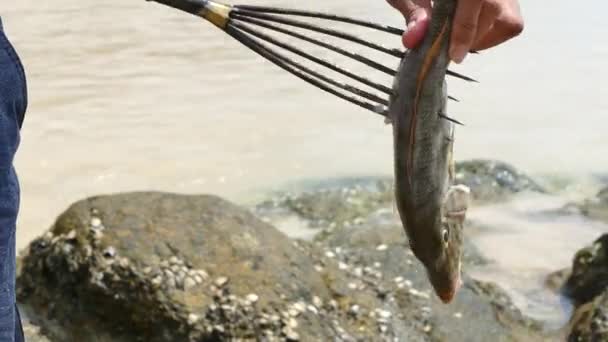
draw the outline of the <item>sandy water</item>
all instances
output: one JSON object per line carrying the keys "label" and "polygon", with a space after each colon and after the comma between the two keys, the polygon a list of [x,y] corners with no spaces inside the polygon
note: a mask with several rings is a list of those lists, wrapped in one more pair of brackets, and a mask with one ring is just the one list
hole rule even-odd
{"label": "sandy water", "polygon": [[[28,75],[30,104],[17,161],[23,194],[18,233],[19,249],[46,229],[69,204],[89,195],[134,190],[160,190],[190,193],[214,193],[242,203],[252,203],[268,191],[302,180],[365,175],[390,175],[392,168],[390,127],[383,124],[382,119],[313,88],[258,57],[210,25],[198,19],[143,0],[108,0],[104,1],[60,0],[49,2],[22,0],[0,6],[5,28],[21,56]],[[450,113],[467,124],[457,131],[456,158],[495,158],[507,161],[560,190],[557,196],[524,196],[513,203],[472,210],[470,218],[491,227],[475,241],[485,254],[497,263],[491,269],[479,271],[479,276],[497,280],[517,296],[521,305],[534,315],[555,319],[555,298],[536,291],[542,273],[568,265],[573,252],[608,227],[579,217],[543,215],[540,210],[558,207],[567,201],[594,194],[608,173],[608,145],[604,128],[608,123],[608,90],[604,65],[608,57],[608,26],[601,15],[608,5],[598,1],[593,11],[585,10],[584,21],[573,18],[582,11],[572,1],[558,0],[545,7],[543,2],[525,1],[522,5],[527,24],[524,35],[509,43],[469,59],[455,69],[481,80],[480,86],[450,81],[450,92],[463,102],[451,105]],[[400,25],[403,19],[381,0],[291,1],[251,0],[255,3],[313,8]],[[398,37],[382,36],[378,40],[398,48]],[[355,72],[367,73],[367,69],[353,62],[346,65]],[[326,56],[323,50],[314,48],[313,53]],[[393,60],[383,57],[384,62],[396,64]]]}

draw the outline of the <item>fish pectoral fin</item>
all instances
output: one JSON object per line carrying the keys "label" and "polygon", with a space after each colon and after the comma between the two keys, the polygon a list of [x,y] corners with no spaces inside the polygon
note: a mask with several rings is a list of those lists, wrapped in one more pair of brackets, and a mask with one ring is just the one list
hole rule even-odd
{"label": "fish pectoral fin", "polygon": [[463,185],[454,185],[449,188],[446,195],[444,206],[445,217],[449,219],[453,219],[459,221],[460,223],[464,222],[469,207],[470,197],[470,190],[467,186]]}

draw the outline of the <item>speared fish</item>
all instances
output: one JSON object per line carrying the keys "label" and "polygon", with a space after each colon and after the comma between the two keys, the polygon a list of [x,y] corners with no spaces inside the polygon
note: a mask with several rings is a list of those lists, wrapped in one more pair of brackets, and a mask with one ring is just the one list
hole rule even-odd
{"label": "speared fish", "polygon": [[452,21],[456,4],[456,0],[435,0],[428,32],[419,47],[406,52],[394,81],[394,94],[390,97],[388,121],[393,125],[394,153],[395,195],[398,212],[415,256],[424,265],[429,280],[439,298],[446,304],[452,301],[461,283],[461,252],[463,240],[463,228],[469,200],[469,189],[463,185],[454,185],[454,167],[453,152],[455,120],[447,116],[447,84],[445,80],[447,68],[449,64],[448,49],[450,41]]}

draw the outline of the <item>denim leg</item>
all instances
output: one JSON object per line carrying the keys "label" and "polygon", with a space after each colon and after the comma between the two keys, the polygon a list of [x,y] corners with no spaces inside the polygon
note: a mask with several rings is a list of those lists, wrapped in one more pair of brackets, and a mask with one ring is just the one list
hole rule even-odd
{"label": "denim leg", "polygon": [[15,245],[16,223],[20,202],[20,192],[18,179],[13,164],[14,157],[20,142],[20,127],[27,105],[27,89],[23,67],[15,51],[0,26],[0,342],[20,342],[24,341],[15,295],[16,257]]}

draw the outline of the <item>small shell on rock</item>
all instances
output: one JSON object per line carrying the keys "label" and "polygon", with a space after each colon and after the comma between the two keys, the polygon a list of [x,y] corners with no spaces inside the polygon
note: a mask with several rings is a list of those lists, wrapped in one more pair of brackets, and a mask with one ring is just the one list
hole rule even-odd
{"label": "small shell on rock", "polygon": [[425,325],[423,329],[423,330],[425,333],[429,333],[432,329],[433,328],[429,325]]}
{"label": "small shell on rock", "polygon": [[193,279],[189,277],[186,277],[184,280],[184,289],[187,290],[196,286],[196,281]]}
{"label": "small shell on rock", "polygon": [[320,308],[322,305],[323,304],[321,299],[317,296],[313,296],[313,305],[314,305],[318,308]]}
{"label": "small shell on rock", "polygon": [[111,246],[108,246],[103,252],[103,256],[107,258],[113,258],[116,254],[115,248]]}
{"label": "small shell on rock", "polygon": [[306,307],[305,303],[301,302],[297,302],[293,304],[293,308],[302,313],[306,311]]}
{"label": "small shell on rock", "polygon": [[333,310],[337,310],[338,306],[338,304],[336,300],[332,299],[329,301],[329,305]]}
{"label": "small shell on rock", "polygon": [[309,311],[315,314],[318,314],[318,311],[316,307],[312,305],[308,305],[307,307],[308,311]]}
{"label": "small shell on rock", "polygon": [[391,311],[378,309],[376,310],[379,316],[386,319],[391,317],[392,315]]}
{"label": "small shell on rock", "polygon": [[142,273],[145,274],[149,274],[152,270],[152,268],[148,266],[146,268],[145,266],[142,270]]}
{"label": "small shell on rock", "polygon": [[101,227],[102,223],[101,219],[97,217],[92,217],[90,223],[93,228],[97,228]]}
{"label": "small shell on rock", "polygon": [[258,301],[259,297],[257,294],[251,293],[252,294],[248,294],[246,297],[247,302],[252,303],[256,303]]}
{"label": "small shell on rock", "polygon": [[203,280],[199,275],[195,275],[193,278],[195,282],[199,284],[203,282]]}
{"label": "small shell on rock", "polygon": [[176,256],[171,256],[169,259],[169,263],[173,264],[177,264],[179,260],[178,259]]}
{"label": "small shell on rock", "polygon": [[204,270],[197,270],[197,274],[204,280],[208,278],[209,277],[208,273]]}
{"label": "small shell on rock", "polygon": [[298,322],[295,318],[291,317],[293,318],[289,318],[287,322],[287,326],[293,329],[297,328],[298,326]]}
{"label": "small shell on rock", "polygon": [[454,312],[454,317],[457,318],[462,318],[462,313],[458,312],[456,312],[455,314]]}
{"label": "small shell on rock", "polygon": [[295,317],[299,315],[300,313],[299,311],[294,308],[290,308],[289,310],[288,308],[287,314],[288,316]]}
{"label": "small shell on rock", "polygon": [[383,251],[387,249],[388,247],[388,246],[384,244],[381,244],[377,246],[376,249],[378,251]]}
{"label": "small shell on rock", "polygon": [[126,257],[122,257],[124,258],[121,258],[119,262],[119,266],[123,268],[127,268],[128,267],[130,263],[128,259]]}
{"label": "small shell on rock", "polygon": [[338,266],[340,270],[346,270],[348,267],[348,265],[343,262],[339,262]]}
{"label": "small shell on rock", "polygon": [[190,313],[187,320],[188,322],[188,324],[192,325],[199,321],[200,317],[198,315],[191,313]]}
{"label": "small shell on rock", "polygon": [[215,281],[215,285],[219,287],[222,287],[227,284],[227,283],[229,279],[226,277],[217,277]]}
{"label": "small shell on rock", "polygon": [[152,285],[156,287],[160,285],[162,282],[162,277],[159,275],[155,277],[151,280]]}
{"label": "small shell on rock", "polygon": [[72,240],[76,238],[76,231],[74,230],[72,230],[67,234],[66,239],[68,240]]}
{"label": "small shell on rock", "polygon": [[164,273],[167,278],[173,278],[175,277],[174,273],[170,270],[165,268]]}
{"label": "small shell on rock", "polygon": [[300,337],[299,336],[297,333],[290,328],[289,327],[285,327],[283,330],[283,332],[288,340],[291,341],[298,341]]}
{"label": "small shell on rock", "polygon": [[326,257],[330,258],[334,258],[335,256],[335,254],[331,251],[327,251],[325,254]]}

